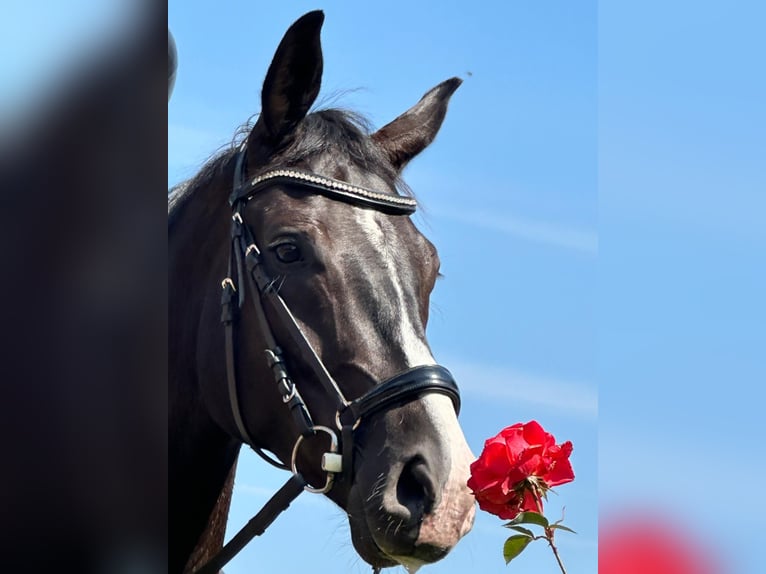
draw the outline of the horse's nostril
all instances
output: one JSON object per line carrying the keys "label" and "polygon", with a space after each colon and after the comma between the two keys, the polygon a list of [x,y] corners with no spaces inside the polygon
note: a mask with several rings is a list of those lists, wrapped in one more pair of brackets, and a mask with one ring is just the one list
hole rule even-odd
{"label": "horse's nostril", "polygon": [[436,487],[434,479],[425,461],[420,457],[415,457],[404,466],[397,484],[397,497],[400,503],[410,511],[412,515],[421,519],[425,514],[429,514],[433,509],[437,501]]}

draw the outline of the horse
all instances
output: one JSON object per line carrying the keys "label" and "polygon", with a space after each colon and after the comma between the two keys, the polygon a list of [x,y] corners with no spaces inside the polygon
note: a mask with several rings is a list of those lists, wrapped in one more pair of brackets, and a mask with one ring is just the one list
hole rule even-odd
{"label": "horse", "polygon": [[473,457],[458,422],[459,394],[449,371],[436,363],[425,336],[430,295],[440,270],[437,250],[409,219],[418,204],[400,176],[405,166],[434,140],[445,117],[449,100],[462,81],[452,77],[427,92],[414,106],[374,133],[357,114],[339,109],[311,110],[320,90],[323,63],[320,34],[325,15],[319,10],[300,17],[285,33],[268,69],[261,92],[261,112],[240,143],[212,158],[194,178],[172,190],[168,196],[169,572],[194,571],[205,544],[221,545],[238,453],[245,444],[276,466],[292,470],[296,488],[322,493],[347,512],[354,549],[374,569],[402,565],[412,569],[442,559],[473,526],[475,504],[466,482]]}

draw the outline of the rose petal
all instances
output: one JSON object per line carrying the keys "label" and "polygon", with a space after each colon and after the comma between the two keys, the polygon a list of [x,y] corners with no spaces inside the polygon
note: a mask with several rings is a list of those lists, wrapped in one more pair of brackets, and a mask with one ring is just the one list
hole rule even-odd
{"label": "rose petal", "polygon": [[553,487],[570,482],[574,480],[574,473],[570,461],[567,459],[561,459],[556,461],[554,465],[550,468],[549,472],[544,475],[543,478],[549,487]]}
{"label": "rose petal", "polygon": [[530,446],[524,436],[522,429],[515,429],[511,432],[505,433],[503,439],[509,461],[515,461],[520,453],[522,452]]}
{"label": "rose petal", "polygon": [[550,435],[546,432],[538,422],[533,420],[525,424],[523,432],[525,440],[532,445],[545,445]]}

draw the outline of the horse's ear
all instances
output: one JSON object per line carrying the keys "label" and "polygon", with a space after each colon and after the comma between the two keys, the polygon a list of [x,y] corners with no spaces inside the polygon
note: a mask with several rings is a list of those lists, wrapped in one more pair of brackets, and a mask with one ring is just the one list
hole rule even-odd
{"label": "horse's ear", "polygon": [[462,82],[460,78],[451,78],[438,85],[425,94],[416,105],[373,134],[372,138],[387,155],[393,166],[398,170],[403,169],[408,162],[430,144],[434,139],[440,128],[446,114],[449,99]]}
{"label": "horse's ear", "polygon": [[294,128],[305,116],[319,93],[323,67],[320,33],[324,18],[323,12],[318,10],[307,13],[290,26],[279,44],[264,81],[261,97],[262,101],[261,113],[250,138],[250,143],[261,148],[261,152],[279,147]]}

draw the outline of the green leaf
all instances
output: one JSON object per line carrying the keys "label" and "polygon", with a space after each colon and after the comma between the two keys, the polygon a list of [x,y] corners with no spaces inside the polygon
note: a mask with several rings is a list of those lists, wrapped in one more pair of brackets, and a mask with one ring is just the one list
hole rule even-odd
{"label": "green leaf", "polygon": [[549,524],[548,520],[542,515],[536,512],[529,511],[519,513],[514,519],[509,522],[506,526],[521,524],[535,524],[547,528]]}
{"label": "green leaf", "polygon": [[534,533],[530,530],[521,526],[505,525],[505,527],[521,533],[531,538],[535,537]]}
{"label": "green leaf", "polygon": [[577,534],[575,531],[568,527],[564,526],[560,524],[554,524],[550,526],[550,529],[559,529],[576,534]]}
{"label": "green leaf", "polygon": [[507,564],[521,553],[531,541],[531,538],[525,535],[515,535],[508,538],[505,543],[503,549],[503,553],[506,563]]}

